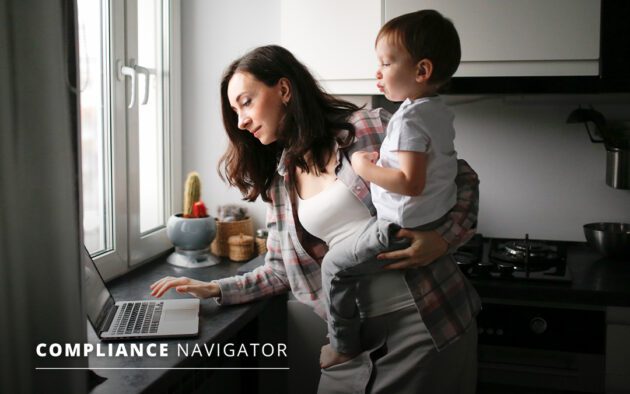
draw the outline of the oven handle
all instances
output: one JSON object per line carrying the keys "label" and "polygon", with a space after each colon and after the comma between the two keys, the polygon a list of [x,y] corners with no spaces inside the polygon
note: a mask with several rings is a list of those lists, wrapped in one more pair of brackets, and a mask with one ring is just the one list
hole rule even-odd
{"label": "oven handle", "polygon": [[576,369],[571,369],[564,367],[543,367],[527,365],[519,365],[503,363],[479,362],[480,367],[502,370],[507,370],[515,372],[523,372],[540,374],[578,377],[580,372]]}

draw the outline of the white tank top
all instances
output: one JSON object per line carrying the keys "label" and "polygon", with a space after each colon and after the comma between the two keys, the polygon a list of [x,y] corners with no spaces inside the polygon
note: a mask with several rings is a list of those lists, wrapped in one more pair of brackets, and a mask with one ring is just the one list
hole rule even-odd
{"label": "white tank top", "polygon": [[[368,208],[353,194],[343,182],[337,179],[318,194],[305,200],[298,197],[298,217],[303,227],[311,234],[325,241],[331,249],[340,242],[363,228],[371,218]],[[415,304],[404,279],[404,270],[384,270],[382,274],[368,275],[361,279],[358,285],[357,302],[361,317],[373,317],[398,310]]]}
{"label": "white tank top", "polygon": [[359,229],[365,226],[371,218],[368,208],[355,197],[341,180],[337,179],[316,195],[304,200],[299,197],[298,216],[301,224],[308,232],[325,241],[331,249],[338,243],[353,234]]}

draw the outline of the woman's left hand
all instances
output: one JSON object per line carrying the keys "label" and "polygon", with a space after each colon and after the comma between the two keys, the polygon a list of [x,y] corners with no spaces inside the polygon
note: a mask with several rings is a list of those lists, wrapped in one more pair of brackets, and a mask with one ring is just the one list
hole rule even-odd
{"label": "woman's left hand", "polygon": [[426,266],[445,254],[448,249],[448,243],[435,231],[417,231],[405,229],[400,229],[396,235],[399,238],[406,238],[411,241],[411,245],[404,249],[381,253],[377,257],[381,259],[399,260],[394,263],[386,265],[384,269],[405,269],[405,268]]}

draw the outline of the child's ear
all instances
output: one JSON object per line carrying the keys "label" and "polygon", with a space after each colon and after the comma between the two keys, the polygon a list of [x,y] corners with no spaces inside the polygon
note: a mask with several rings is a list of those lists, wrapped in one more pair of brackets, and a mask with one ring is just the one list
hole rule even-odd
{"label": "child's ear", "polygon": [[423,83],[429,81],[431,77],[433,70],[433,65],[430,60],[425,58],[421,60],[417,63],[417,69],[416,82]]}

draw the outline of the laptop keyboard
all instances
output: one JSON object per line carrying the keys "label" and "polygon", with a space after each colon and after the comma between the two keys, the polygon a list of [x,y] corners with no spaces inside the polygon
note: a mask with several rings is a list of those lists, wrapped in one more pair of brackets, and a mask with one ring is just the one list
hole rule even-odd
{"label": "laptop keyboard", "polygon": [[157,302],[148,301],[146,302],[126,302],[120,306],[120,311],[110,331],[115,335],[125,335],[151,333],[156,333],[158,330],[159,322],[161,317],[163,305],[162,301]]}

